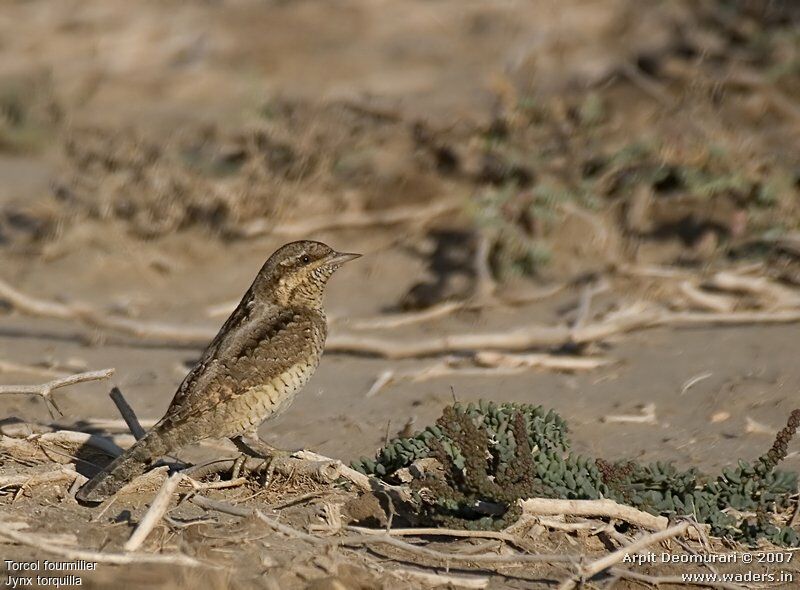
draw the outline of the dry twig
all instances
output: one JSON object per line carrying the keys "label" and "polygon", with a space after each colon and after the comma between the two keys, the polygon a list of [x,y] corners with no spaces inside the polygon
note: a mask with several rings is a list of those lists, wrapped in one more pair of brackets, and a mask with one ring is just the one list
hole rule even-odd
{"label": "dry twig", "polygon": [[64,377],[58,378],[46,383],[37,385],[4,385],[0,386],[0,395],[5,394],[28,394],[39,395],[45,400],[52,415],[54,409],[59,415],[63,415],[62,413],[52,398],[52,392],[56,389],[84,382],[105,379],[111,376],[115,371],[114,367],[106,369],[75,374]]}
{"label": "dry twig", "polygon": [[[411,358],[473,351],[520,351],[545,348],[557,348],[569,344],[581,345],[634,331],[662,326],[671,327],[791,323],[800,322],[800,309],[785,309],[768,312],[740,312],[718,313],[674,312],[629,305],[627,310],[595,323],[573,328],[567,325],[543,326],[529,325],[513,331],[446,335],[408,341],[392,340],[342,332],[330,334],[325,348],[329,352],[364,354],[394,359]],[[102,314],[82,304],[67,305],[31,298],[13,289],[6,283],[0,280],[0,296],[19,311],[31,315],[78,321],[92,327],[108,329],[143,339],[186,345],[203,346],[216,335],[216,330],[208,328],[187,328],[165,324],[144,322]]]}
{"label": "dry twig", "polygon": [[127,402],[119,388],[113,387],[109,395],[117,408],[129,430],[136,440],[139,440],[145,436],[145,431],[132,408]]}
{"label": "dry twig", "polygon": [[172,498],[183,478],[182,473],[175,473],[166,479],[153,500],[149,509],[123,547],[125,551],[135,551],[139,548],[167,511],[171,502]]}
{"label": "dry twig", "polygon": [[76,321],[91,327],[111,330],[140,338],[186,344],[199,344],[208,342],[217,332],[202,328],[187,328],[156,323],[143,322],[127,318],[109,315],[93,309],[88,304],[82,303],[65,304],[33,297],[20,292],[4,281],[0,280],[0,298],[18,311],[31,316]]}
{"label": "dry twig", "polygon": [[446,575],[403,568],[387,570],[390,574],[401,579],[415,579],[429,586],[438,587],[445,586],[449,588],[458,588],[479,589],[486,588],[489,583],[489,578],[484,576],[479,577],[475,576],[470,577],[464,576]]}
{"label": "dry twig", "polygon": [[545,554],[523,554],[501,555],[489,553],[466,555],[442,552],[415,545],[402,541],[383,532],[379,534],[371,534],[355,536],[347,536],[342,538],[334,537],[329,540],[331,544],[350,546],[366,546],[376,544],[382,544],[394,547],[410,553],[438,561],[442,561],[448,564],[456,563],[467,564],[499,564],[522,563],[577,563],[577,556],[562,554],[553,555]]}
{"label": "dry twig", "polygon": [[522,500],[521,505],[524,516],[538,516],[561,515],[589,517],[604,517],[618,519],[643,528],[659,531],[665,529],[668,525],[668,518],[661,516],[655,516],[632,507],[615,502],[609,499],[589,500],[575,500],[536,498]]}
{"label": "dry twig", "polygon": [[402,528],[385,530],[354,526],[349,526],[348,529],[362,534],[387,534],[393,536],[434,536],[468,538],[484,538],[502,540],[515,545],[519,545],[519,539],[510,533],[502,531],[478,530],[457,529],[447,528]]}
{"label": "dry twig", "polygon": [[720,312],[725,313],[733,311],[735,307],[735,302],[729,297],[717,294],[709,293],[701,289],[688,280],[684,280],[678,285],[681,292],[689,301],[693,305],[703,310],[709,310],[713,312]]}
{"label": "dry twig", "polygon": [[681,395],[685,394],[689,389],[698,383],[709,378],[713,376],[713,372],[708,371],[708,372],[701,373],[688,379],[682,386],[680,391]]}

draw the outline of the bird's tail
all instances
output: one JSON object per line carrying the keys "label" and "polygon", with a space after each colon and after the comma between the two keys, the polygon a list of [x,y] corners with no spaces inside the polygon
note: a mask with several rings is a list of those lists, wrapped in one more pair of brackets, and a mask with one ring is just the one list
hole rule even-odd
{"label": "bird's tail", "polygon": [[79,501],[94,503],[101,502],[118,491],[135,477],[145,472],[151,463],[163,455],[168,454],[171,450],[156,426],[131,447],[82,486],[77,492],[76,497]]}

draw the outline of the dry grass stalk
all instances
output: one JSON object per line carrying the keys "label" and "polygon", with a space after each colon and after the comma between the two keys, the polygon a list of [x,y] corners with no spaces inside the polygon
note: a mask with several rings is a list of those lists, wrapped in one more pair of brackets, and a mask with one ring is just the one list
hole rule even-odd
{"label": "dry grass stalk", "polygon": [[367,492],[375,490],[375,486],[388,488],[389,486],[380,481],[363,474],[337,460],[306,450],[302,450],[293,454],[293,457],[306,461],[321,463],[325,462],[335,464],[338,472],[338,476],[346,479],[352,483],[361,490]]}
{"label": "dry grass stalk", "polygon": [[480,589],[488,587],[489,582],[489,578],[484,576],[477,577],[477,576],[472,577],[440,574],[402,568],[398,569],[387,570],[390,574],[401,579],[410,579],[418,581],[428,586],[437,587],[445,586],[455,588]]}
{"label": "dry grass stalk", "polygon": [[184,344],[193,344],[206,343],[215,335],[216,331],[199,328],[186,328],[156,323],[142,322],[126,318],[109,315],[93,309],[88,304],[80,303],[65,304],[33,297],[22,293],[0,279],[0,298],[18,311],[27,315],[72,321],[76,321],[91,327],[111,330],[140,338],[174,342]]}
{"label": "dry grass stalk", "polygon": [[646,529],[660,531],[666,529],[668,525],[668,518],[661,516],[655,516],[632,507],[620,504],[609,499],[589,500],[575,500],[532,498],[521,502],[523,516],[546,516],[559,515],[585,517],[601,517],[617,519]]}
{"label": "dry grass stalk", "polygon": [[800,298],[796,293],[761,276],[757,277],[745,276],[730,272],[718,272],[708,281],[708,285],[718,290],[739,293],[744,293],[757,296],[772,302],[772,305],[766,306],[778,309],[790,309],[800,306]]}
{"label": "dry grass stalk", "polygon": [[101,370],[79,373],[55,379],[46,383],[35,385],[6,385],[0,386],[0,395],[7,394],[27,394],[38,395],[42,397],[48,405],[52,415],[54,409],[59,415],[63,415],[52,398],[52,392],[56,389],[79,383],[104,379],[110,377],[114,372],[115,368],[109,368]]}
{"label": "dry grass stalk", "polygon": [[694,376],[687,380],[682,386],[680,391],[681,395],[685,394],[688,390],[698,383],[709,378],[713,376],[713,372],[708,371]]}
{"label": "dry grass stalk", "polygon": [[680,292],[687,298],[692,305],[700,309],[715,312],[725,313],[733,311],[735,307],[735,301],[728,297],[722,295],[709,293],[699,288],[690,281],[686,280],[681,282],[679,285]]}
{"label": "dry grass stalk", "polygon": [[495,553],[487,553],[468,555],[438,551],[404,542],[384,532],[373,534],[341,537],[341,538],[334,537],[329,540],[331,544],[354,546],[387,545],[415,555],[448,564],[509,564],[532,563],[575,563],[579,560],[577,556],[562,554],[523,554],[499,555]]}
{"label": "dry grass stalk", "polygon": [[444,528],[403,528],[382,530],[363,527],[351,526],[347,529],[362,534],[387,534],[393,536],[436,536],[466,538],[484,538],[502,540],[514,544],[518,544],[519,539],[513,535],[504,531],[475,530]]}
{"label": "dry grass stalk", "polygon": [[142,544],[150,533],[160,521],[168,509],[174,495],[183,478],[182,473],[175,473],[166,479],[153,500],[149,509],[137,527],[123,546],[124,550],[129,552],[136,551]]}

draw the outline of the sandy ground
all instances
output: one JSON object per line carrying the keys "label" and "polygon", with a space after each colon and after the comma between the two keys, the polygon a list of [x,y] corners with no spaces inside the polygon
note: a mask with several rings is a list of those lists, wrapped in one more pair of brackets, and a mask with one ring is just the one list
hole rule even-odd
{"label": "sandy ground", "polygon": [[[795,326],[655,330],[630,335],[608,345],[606,353],[619,361],[618,365],[587,374],[567,375],[539,372],[516,376],[447,378],[421,383],[398,382],[368,399],[364,397],[375,378],[386,369],[407,368],[432,362],[424,360],[394,361],[327,354],[317,373],[289,411],[261,431],[266,438],[285,448],[305,447],[346,459],[373,452],[383,441],[387,428],[392,435],[412,419],[417,426],[428,424],[451,399],[450,387],[463,402],[486,398],[541,404],[569,417],[575,443],[582,450],[593,449],[606,457],[641,456],[647,459],[669,458],[706,468],[717,467],[737,457],[757,456],[770,442],[770,435],[746,433],[746,421],[749,417],[776,431],[796,404],[800,375],[792,359]],[[125,275],[109,287],[101,264],[87,276],[65,275],[63,262],[45,265],[15,283],[20,289],[49,298],[73,297],[103,305],[121,298],[154,300],[154,306],[143,307],[142,317],[192,325],[216,325],[202,313],[206,307],[235,298],[244,291],[271,245],[250,243],[236,248],[215,247],[203,263],[184,267],[179,275],[151,283]],[[113,383],[120,386],[142,419],[155,419],[161,416],[197,351],[108,343],[91,347],[71,341],[76,332],[68,324],[8,317],[3,325],[2,358],[34,364],[48,361],[79,362],[89,368],[116,367]],[[400,267],[413,268],[413,262],[350,240],[324,238],[340,247],[363,251],[365,259],[341,271],[331,283],[326,307],[347,327],[348,319],[371,315],[396,301],[403,282],[390,289]],[[567,293],[537,305],[501,311],[463,314],[424,326],[391,329],[390,335],[410,339],[436,333],[502,330],[523,323],[555,324],[559,321],[558,309],[576,305],[578,293]],[[66,421],[89,417],[117,418],[106,384],[85,384],[58,395]],[[38,398],[2,398],[4,415],[46,421],[47,410]],[[640,405],[656,404],[658,436],[651,425],[603,424],[602,417],[609,414],[636,414]],[[712,373],[683,394],[682,386],[693,377]],[[729,418],[710,424],[713,414],[726,411]],[[64,285],[60,290],[43,291],[46,285]]]}

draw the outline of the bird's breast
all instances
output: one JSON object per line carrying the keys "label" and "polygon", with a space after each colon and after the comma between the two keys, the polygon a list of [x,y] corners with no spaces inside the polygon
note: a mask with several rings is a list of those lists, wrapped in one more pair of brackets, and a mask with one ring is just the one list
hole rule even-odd
{"label": "bird's breast", "polygon": [[257,428],[264,421],[277,416],[287,409],[300,389],[307,383],[316,368],[317,358],[309,358],[298,362],[276,376],[250,386],[227,407],[230,418],[225,436],[231,436]]}

